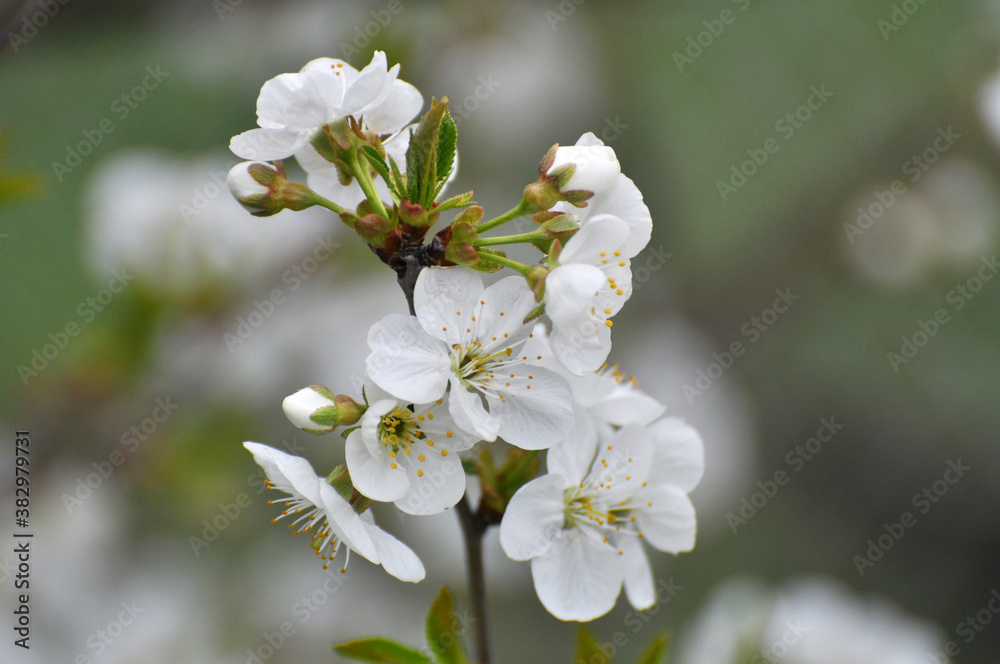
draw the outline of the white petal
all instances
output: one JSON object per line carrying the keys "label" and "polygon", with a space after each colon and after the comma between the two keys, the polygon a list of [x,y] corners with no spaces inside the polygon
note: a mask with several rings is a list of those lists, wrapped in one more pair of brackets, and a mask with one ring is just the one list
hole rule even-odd
{"label": "white petal", "polygon": [[536,307],[533,293],[522,276],[510,276],[501,279],[485,289],[481,295],[481,311],[479,315],[479,339],[483,344],[483,350],[488,353],[510,346],[529,334],[531,328],[523,323],[524,318]]}
{"label": "white petal", "polygon": [[602,499],[608,503],[616,503],[629,498],[639,491],[650,476],[654,450],[651,436],[644,426],[633,424],[620,429],[611,436],[600,441],[591,472],[586,481],[590,486],[599,487]]}
{"label": "white petal", "polygon": [[349,435],[345,444],[346,461],[351,480],[356,489],[373,501],[392,502],[406,495],[410,488],[410,482],[404,469],[397,462],[395,470],[391,466],[393,462],[386,453],[382,458],[372,456],[364,443],[361,430],[356,429]]}
{"label": "white petal", "polygon": [[398,71],[398,65],[387,71],[387,64],[384,52],[376,51],[370,64],[361,71],[356,79],[351,82],[344,96],[340,111],[345,115],[351,115],[379,102],[391,86],[392,82],[395,78]]}
{"label": "white petal", "polygon": [[461,383],[457,377],[453,377],[450,382],[449,401],[449,412],[457,425],[463,430],[481,440],[493,442],[499,434],[501,424],[498,418],[484,409],[478,392],[467,390]]}
{"label": "white petal", "polygon": [[562,491],[569,485],[567,479],[559,475],[551,473],[535,479],[521,487],[514,495],[508,504],[500,526],[500,540],[502,548],[510,559],[521,561],[537,557],[545,553],[553,540],[560,536],[564,520],[565,505]]}
{"label": "white petal", "polygon": [[471,448],[481,439],[473,433],[468,432],[458,426],[449,411],[449,406],[445,403],[433,403],[414,406],[414,413],[419,416],[423,415],[428,418],[420,422],[420,428],[427,436],[428,440],[434,440],[437,444],[442,445],[451,451],[460,452]]}
{"label": "white petal", "polygon": [[347,546],[373,563],[378,564],[379,558],[378,551],[362,520],[347,500],[340,496],[332,486],[325,481],[319,480],[320,498],[320,503],[324,508],[331,528],[335,534],[342,539]]}
{"label": "white petal", "polygon": [[565,437],[574,425],[570,387],[563,377],[542,367],[523,364],[516,367],[510,372],[516,374],[509,387],[497,388],[503,395],[502,399],[491,394],[487,396],[491,414],[500,422],[499,435],[509,443],[526,450],[545,449]]}
{"label": "white petal", "polygon": [[252,453],[256,461],[265,471],[269,478],[276,488],[287,493],[296,493],[318,506],[321,502],[320,490],[318,484],[320,480],[309,462],[304,458],[291,455],[271,447],[253,442],[245,442],[244,447]]}
{"label": "white petal", "polygon": [[546,464],[549,472],[562,475],[568,479],[569,485],[579,484],[588,474],[595,457],[598,441],[598,433],[594,423],[587,411],[574,403],[574,411],[575,423],[568,436],[551,447],[546,456]]}
{"label": "white petal", "polygon": [[606,144],[592,132],[587,132],[582,134],[575,144],[577,146],[602,146]]}
{"label": "white petal", "polygon": [[633,423],[648,424],[661,415],[666,409],[665,405],[659,402],[644,392],[626,383],[624,384],[615,384],[613,390],[591,406],[590,410],[591,414],[596,420],[618,426],[622,426]]}
{"label": "white petal", "polygon": [[601,616],[613,608],[623,583],[623,570],[621,556],[609,546],[574,529],[555,541],[545,554],[532,560],[532,574],[537,594],[542,603],[551,614],[562,620],[589,621]]}
{"label": "white petal", "polygon": [[617,538],[616,542],[623,555],[624,585],[627,597],[632,606],[640,611],[652,607],[656,600],[653,574],[646,554],[639,538],[632,535],[622,535]]}
{"label": "white petal", "polygon": [[412,550],[393,536],[373,524],[363,524],[377,551],[378,559],[383,568],[390,574],[403,581],[410,582],[420,582],[425,576],[425,569],[420,560]]}
{"label": "white petal", "polygon": [[[396,506],[405,513],[417,515],[437,514],[454,506],[465,493],[466,481],[460,457],[437,444],[433,447],[416,443],[409,457],[403,460],[410,483],[408,494],[395,501]],[[419,461],[418,454],[422,454],[425,458],[424,462]]]}
{"label": "white petal", "polygon": [[659,482],[673,486],[685,492],[689,492],[697,486],[703,476],[704,468],[704,453],[702,440],[698,432],[680,419],[674,417],[661,419],[648,427],[653,436],[654,448],[653,474]]}
{"label": "white petal", "polygon": [[570,372],[577,375],[582,375],[597,370],[606,361],[611,349],[611,329],[605,325],[598,325],[595,336],[586,340],[577,332],[573,330],[566,332],[555,328],[549,338],[553,353],[558,361]]}
{"label": "white petal", "polygon": [[[368,396],[368,407],[362,416],[360,431],[364,445],[371,456],[379,456],[384,447],[379,439],[379,428],[385,415],[396,408],[399,404],[398,400],[390,395],[385,398],[375,398],[374,394]],[[379,392],[383,391],[372,384]]]}
{"label": "white petal", "polygon": [[432,336],[446,342],[450,347],[456,344],[461,345],[473,336],[476,324],[473,320],[479,307],[479,302],[483,289],[482,281],[476,273],[463,267],[427,267],[420,272],[414,292],[414,304],[417,318],[425,331]]}
{"label": "white petal", "polygon": [[597,214],[591,213],[586,222],[567,242],[559,257],[560,264],[585,263],[592,265],[608,265],[613,261],[617,262],[629,256],[614,256],[614,252],[622,248],[629,236],[629,225],[619,217],[609,214]]}
{"label": "white petal", "polygon": [[440,341],[426,334],[414,317],[401,314],[390,314],[372,326],[368,335],[368,345],[371,351],[365,363],[369,377],[382,388],[398,398],[413,403],[428,403],[443,396],[450,374],[450,360],[447,347]]}
{"label": "white petal", "polygon": [[652,219],[648,208],[643,201],[642,195],[631,179],[620,173],[612,188],[600,197],[590,200],[591,216],[605,212],[624,220],[629,225],[629,234],[622,251],[626,257],[631,258],[638,254],[649,242],[652,229]]}
{"label": "white petal", "polygon": [[397,80],[393,82],[391,91],[384,101],[377,106],[366,111],[364,115],[364,120],[369,130],[376,134],[391,134],[399,131],[417,115],[423,105],[423,99],[421,93],[412,85],[404,81]]}
{"label": "white petal", "polygon": [[240,158],[257,161],[269,161],[287,158],[307,143],[307,136],[298,130],[285,128],[260,128],[247,131],[233,137],[230,142],[230,150]]}
{"label": "white petal", "polygon": [[257,112],[259,124],[263,127],[286,127],[303,130],[315,130],[330,120],[333,111],[339,103],[343,88],[343,82],[327,70],[289,74],[282,74],[268,81],[263,85],[257,101]]}
{"label": "white petal", "polygon": [[602,270],[595,266],[584,264],[563,264],[551,271],[545,279],[545,295],[546,313],[552,321],[554,327],[558,327],[566,336],[575,331],[580,335],[582,343],[586,343],[591,337],[596,336],[595,325],[603,325],[596,317],[594,311],[600,290],[605,286],[606,279]]}
{"label": "white petal", "polygon": [[636,502],[643,501],[641,508],[636,514],[638,524],[646,540],[655,548],[670,553],[676,553],[693,550],[696,534],[696,520],[694,508],[684,491],[667,486],[656,486],[642,491],[634,497]]}

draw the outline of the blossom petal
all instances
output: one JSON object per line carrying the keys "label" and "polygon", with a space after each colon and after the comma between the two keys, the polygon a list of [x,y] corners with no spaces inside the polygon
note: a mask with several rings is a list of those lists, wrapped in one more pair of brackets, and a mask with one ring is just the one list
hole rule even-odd
{"label": "blossom petal", "polygon": [[370,499],[385,502],[392,502],[405,496],[410,489],[410,483],[406,471],[397,464],[395,470],[387,453],[382,459],[372,455],[366,446],[360,429],[356,429],[349,435],[345,444],[345,453],[348,470],[355,488]]}
{"label": "blossom petal", "polygon": [[304,130],[316,130],[331,119],[343,93],[343,81],[330,71],[315,70],[306,72],[282,74],[264,83],[257,101],[257,114],[260,127],[286,127]]}
{"label": "blossom petal", "polygon": [[679,418],[670,417],[661,419],[649,426],[655,448],[652,474],[661,482],[675,487],[685,492],[689,492],[697,486],[704,474],[704,453],[702,440],[698,432]]}
{"label": "blossom petal", "polygon": [[647,542],[659,550],[675,554],[693,549],[696,536],[696,523],[695,510],[688,497],[682,490],[662,485],[643,490],[635,496],[635,502],[643,501],[641,509],[636,512],[638,526]]}
{"label": "blossom petal", "polygon": [[375,51],[372,61],[365,68],[361,70],[357,78],[351,82],[344,95],[341,111],[345,116],[354,114],[380,102],[391,88],[399,69],[398,64],[388,71],[385,53],[381,51]]}
{"label": "blossom petal", "polygon": [[435,403],[414,406],[414,412],[418,417],[422,415],[428,418],[423,420],[420,425],[421,430],[427,435],[427,439],[437,441],[452,451],[459,452],[472,448],[480,439],[473,433],[468,432],[458,426],[448,409],[447,405]]}
{"label": "blossom petal", "polygon": [[347,500],[340,496],[332,486],[323,480],[319,480],[320,498],[319,503],[325,510],[331,530],[353,550],[374,564],[379,564],[379,553],[364,523]]}
{"label": "blossom petal", "polygon": [[600,495],[605,502],[613,504],[629,498],[639,491],[650,476],[654,450],[651,436],[644,426],[632,424],[617,431],[608,439],[601,440],[587,483],[600,489]]}
{"label": "blossom petal", "polygon": [[623,219],[610,214],[592,214],[581,227],[567,242],[559,257],[560,264],[583,263],[597,266],[610,264],[615,258],[614,252],[622,248],[629,236],[629,226]]}
{"label": "blossom petal", "polygon": [[579,484],[587,476],[595,457],[598,441],[598,432],[593,420],[585,409],[574,403],[574,412],[575,422],[572,429],[566,437],[551,447],[546,456],[546,464],[549,473],[559,474],[567,478],[569,485]]}
{"label": "blossom petal", "polygon": [[624,574],[619,554],[600,540],[589,537],[578,530],[574,529],[555,541],[544,555],[533,559],[531,565],[535,588],[541,602],[552,615],[562,620],[589,621],[601,616],[612,609],[621,590]]}
{"label": "blossom petal", "polygon": [[481,311],[477,322],[484,351],[488,353],[500,348],[509,347],[530,333],[530,327],[523,324],[523,320],[536,306],[534,295],[523,277],[514,275],[499,280],[485,289],[481,295]]}
{"label": "blossom petal", "polygon": [[626,257],[631,258],[638,254],[649,242],[652,229],[652,219],[648,208],[645,204],[641,193],[632,180],[620,173],[612,187],[599,198],[591,199],[591,216],[606,212],[618,217],[629,225],[629,234],[622,250]]}
{"label": "blossom petal", "polygon": [[605,325],[597,325],[595,335],[585,343],[580,335],[554,328],[549,338],[553,354],[560,363],[573,374],[582,375],[596,370],[606,361],[611,349],[611,329]]}
{"label": "blossom petal", "polygon": [[[418,443],[414,445],[411,455],[403,461],[409,481],[410,489],[406,495],[395,501],[396,506],[405,513],[416,515],[426,515],[440,513],[454,506],[465,493],[466,481],[460,457],[456,454],[449,454],[447,449],[437,445],[433,447]],[[423,456],[425,461],[420,461],[417,455]]]}
{"label": "blossom petal", "polygon": [[622,426],[633,423],[648,424],[665,412],[666,406],[644,392],[632,387],[630,383],[616,384],[614,389],[592,405],[590,411],[595,419],[615,425]]}
{"label": "blossom petal", "polygon": [[307,136],[298,130],[287,128],[260,128],[247,131],[233,137],[230,142],[230,150],[239,157],[254,161],[269,161],[287,158],[307,143]]}
{"label": "blossom petal", "polygon": [[501,424],[498,418],[491,412],[487,412],[483,406],[478,392],[467,390],[461,383],[457,377],[453,377],[450,382],[449,401],[449,412],[456,423],[461,429],[476,436],[481,440],[492,442],[499,435]]}
{"label": "blossom petal", "polygon": [[426,334],[414,317],[401,314],[390,314],[372,326],[368,335],[368,345],[371,351],[365,363],[369,377],[382,388],[398,398],[413,403],[427,403],[440,398],[443,394],[451,374],[448,350],[441,341]]}
{"label": "blossom petal", "polygon": [[397,79],[393,81],[390,93],[382,103],[377,106],[366,111],[364,115],[364,120],[369,130],[376,134],[391,134],[399,131],[417,115],[423,105],[423,98],[421,94],[413,85]]}
{"label": "blossom petal", "polygon": [[269,479],[276,489],[289,493],[295,493],[302,496],[315,505],[319,505],[321,501],[320,491],[318,484],[320,480],[309,462],[304,458],[292,455],[262,444],[253,442],[245,442],[244,447],[253,454],[255,460],[265,471]]}
{"label": "blossom petal", "polygon": [[418,556],[407,546],[390,534],[373,524],[363,523],[368,535],[376,549],[379,562],[388,573],[403,581],[410,582],[420,582],[425,576],[425,569]]}
{"label": "blossom petal", "polygon": [[617,538],[616,542],[622,552],[622,561],[624,573],[624,585],[627,597],[632,606],[639,610],[644,610],[653,606],[656,601],[654,581],[650,563],[639,538],[631,535],[624,535]]}
{"label": "blossom petal", "polygon": [[473,271],[460,267],[427,267],[420,272],[414,292],[414,302],[417,318],[427,334],[446,342],[449,346],[462,345],[471,338],[476,325],[474,321],[483,289],[482,279]]}
{"label": "blossom petal", "polygon": [[499,435],[509,443],[528,450],[545,449],[564,437],[574,424],[570,387],[565,379],[556,373],[538,366],[523,364],[515,367],[511,386],[501,390],[502,397],[487,394],[490,411],[500,422]]}
{"label": "blossom petal", "polygon": [[560,475],[549,473],[522,486],[514,495],[508,504],[500,526],[500,543],[505,553],[513,560],[523,561],[545,554],[554,539],[558,538],[562,531],[565,505],[563,495],[564,488],[569,484],[566,478]]}

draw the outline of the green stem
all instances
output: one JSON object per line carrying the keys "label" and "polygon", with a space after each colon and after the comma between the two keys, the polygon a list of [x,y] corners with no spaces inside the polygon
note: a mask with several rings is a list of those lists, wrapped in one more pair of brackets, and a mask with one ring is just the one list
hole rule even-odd
{"label": "green stem", "polygon": [[374,183],[367,168],[362,168],[357,149],[353,147],[349,154],[349,163],[354,175],[371,205],[373,210],[383,218],[388,219],[389,215],[375,188]]}
{"label": "green stem", "polygon": [[346,209],[327,199],[313,192],[315,197],[314,200],[315,204],[330,210],[338,214],[338,215],[346,211]]}
{"label": "green stem", "polygon": [[480,259],[509,267],[520,273],[527,278],[532,267],[500,255],[483,252],[478,254]]}
{"label": "green stem", "polygon": [[478,513],[473,513],[464,495],[456,507],[465,540],[466,557],[470,596],[473,616],[476,647],[476,661],[480,664],[490,664],[489,635],[486,596],[486,588],[482,544],[483,538],[488,526]]}
{"label": "green stem", "polygon": [[530,208],[528,203],[523,199],[516,207],[501,215],[491,220],[481,223],[476,226],[476,230],[480,233],[485,232],[526,214]]}
{"label": "green stem", "polygon": [[[472,242],[473,246],[493,246],[522,243],[529,243],[536,244],[536,240],[546,240],[545,235],[533,230],[532,232],[517,234],[508,236],[490,237],[488,238],[478,237]],[[477,231],[480,230],[477,226]]]}

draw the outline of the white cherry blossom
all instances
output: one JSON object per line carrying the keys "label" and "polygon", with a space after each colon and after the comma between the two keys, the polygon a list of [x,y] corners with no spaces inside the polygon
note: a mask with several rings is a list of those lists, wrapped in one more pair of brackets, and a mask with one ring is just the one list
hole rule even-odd
{"label": "white cherry blossom", "polygon": [[[641,193],[632,180],[622,173],[618,173],[611,185],[587,201],[587,205],[581,209],[565,202],[557,203],[553,209],[573,215],[582,227],[604,215],[611,215],[625,222],[628,230],[622,249],[622,255],[626,258],[631,258],[638,254],[649,242],[652,229],[652,218]],[[578,139],[576,146],[604,146],[603,142],[589,131]]]}
{"label": "white cherry blossom", "polygon": [[574,173],[562,187],[564,191],[584,190],[592,192],[595,196],[603,193],[613,185],[620,173],[620,164],[613,149],[600,143],[582,143],[578,142],[575,146],[561,146],[557,149],[552,163],[547,171],[547,175],[552,175],[557,170],[570,165],[574,166]]}
{"label": "white cherry blossom", "polygon": [[453,506],[464,496],[466,485],[465,475],[458,452],[471,448],[478,439],[459,428],[449,414],[443,399],[427,404],[411,404],[399,400],[371,383],[364,388],[369,405],[358,427],[348,436],[345,450],[348,469],[355,487],[363,494],[374,500],[394,503],[402,511],[414,515],[437,514]]}
{"label": "white cherry blossom", "polygon": [[508,505],[500,530],[501,546],[513,560],[531,560],[532,574],[539,598],[548,611],[561,620],[592,620],[612,609],[623,584],[629,601],[636,609],[648,609],[655,601],[654,579],[641,542],[645,540],[656,549],[676,554],[694,547],[696,526],[694,509],[686,495],[699,483],[703,468],[702,444],[698,433],[676,418],[665,418],[647,427],[633,422],[610,435],[598,434],[595,428],[581,438],[572,437],[550,448],[547,459],[549,474],[529,482],[516,493]]}
{"label": "white cherry blossom", "polygon": [[[570,388],[563,377],[537,364],[545,359],[541,354],[529,356],[521,351],[531,332],[531,326],[522,322],[535,306],[534,297],[521,276],[506,277],[484,289],[480,276],[464,268],[425,268],[417,280],[414,297],[416,317],[391,313],[373,326],[369,333],[368,374],[374,382],[394,396],[409,403],[431,403],[449,391],[449,412],[459,427],[483,440],[491,441],[499,437],[523,449],[544,449],[563,437],[573,424]],[[483,407],[480,395],[484,396],[490,410]]]}
{"label": "white cherry blossom", "polygon": [[308,63],[300,72],[282,74],[263,84],[257,103],[258,127],[233,137],[229,149],[244,159],[268,161],[287,158],[305,148],[314,151],[309,145],[309,140],[326,125],[351,116],[361,122],[363,128],[375,134],[392,134],[399,131],[416,115],[423,103],[422,96],[412,85],[397,79],[399,65],[388,68],[384,52],[376,51],[370,64],[359,72],[345,61],[329,58],[319,58]]}
{"label": "white cherry blossom", "polygon": [[419,559],[407,546],[375,525],[371,513],[357,514],[351,504],[341,496],[324,478],[317,476],[309,462],[304,459],[258,443],[248,442],[244,444],[268,476],[267,488],[289,494],[289,498],[276,500],[269,503],[284,503],[285,509],[274,521],[287,517],[292,519],[290,526],[296,534],[309,533],[313,548],[324,561],[324,570],[343,546],[348,549],[342,568],[345,572],[351,549],[375,564],[381,564],[386,571],[401,580],[415,582],[424,579],[424,568]]}

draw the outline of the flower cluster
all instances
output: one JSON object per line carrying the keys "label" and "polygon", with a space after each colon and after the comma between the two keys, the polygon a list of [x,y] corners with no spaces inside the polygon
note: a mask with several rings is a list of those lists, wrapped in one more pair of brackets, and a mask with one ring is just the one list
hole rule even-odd
{"label": "flower cluster", "polygon": [[[499,525],[502,548],[512,559],[529,561],[539,598],[550,613],[563,620],[591,620],[611,610],[623,586],[632,605],[643,610],[655,602],[652,573],[643,544],[674,554],[693,548],[697,521],[688,495],[703,475],[702,444],[698,433],[677,418],[663,416],[665,407],[605,364],[610,353],[612,320],[632,294],[631,260],[649,243],[653,222],[639,190],[622,172],[615,152],[589,132],[570,147],[553,146],[541,161],[537,177],[510,211],[488,220],[469,192],[443,200],[442,193],[455,176],[458,132],[442,98],[412,125],[424,99],[379,52],[361,72],[338,59],[313,60],[297,74],[282,74],[263,85],[257,107],[259,127],[232,138],[231,150],[248,161],[233,168],[228,181],[236,199],[259,217],[317,205],[335,212],[397,276],[411,313],[389,313],[369,328],[365,381],[360,402],[316,384],[287,397],[283,408],[292,424],[318,435],[343,427],[345,464],[325,478],[317,477],[306,461],[254,443],[245,444],[270,477],[270,487],[290,495],[285,504],[294,530],[312,533],[314,550],[328,560],[343,546],[408,582],[422,579],[423,569],[413,552],[373,524],[368,508],[372,501],[389,502],[411,516],[440,513],[465,500],[466,474],[476,474],[483,493],[477,516],[486,525]],[[537,265],[517,262],[497,247],[516,244],[533,245],[542,255]],[[282,160],[293,155],[308,175],[308,186],[288,181]],[[506,236],[486,236],[486,232],[525,216],[530,230]],[[517,448],[498,469],[489,443],[500,440]],[[428,237],[442,212],[457,210],[450,224]],[[484,284],[482,276],[505,268],[517,273]],[[537,476],[541,450],[546,450],[547,474]]]}

